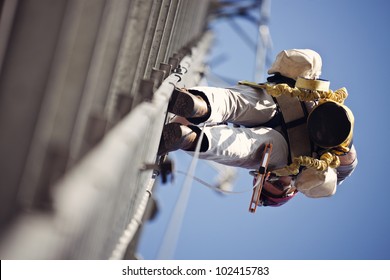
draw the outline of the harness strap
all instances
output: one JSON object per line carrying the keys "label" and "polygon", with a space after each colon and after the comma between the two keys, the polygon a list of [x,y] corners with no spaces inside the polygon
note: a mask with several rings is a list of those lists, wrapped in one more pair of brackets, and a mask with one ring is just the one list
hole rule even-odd
{"label": "harness strap", "polygon": [[[282,129],[284,130],[286,139],[289,146],[289,162],[291,163],[293,158],[300,156],[310,156],[312,152],[312,146],[307,128],[306,122],[308,115],[304,102],[301,102],[297,95],[291,95],[282,94],[278,95],[273,95],[274,100],[278,106],[279,112],[282,116]],[[266,90],[265,86],[253,82],[243,81],[239,81],[239,84],[246,85],[258,89]]]}
{"label": "harness strap", "polygon": [[305,105],[301,103],[297,97],[289,97],[285,95],[280,96],[275,98],[280,110],[283,117],[285,130],[288,138],[288,142],[290,153],[290,159],[298,156],[307,155],[307,156],[311,155],[311,143],[308,132],[306,122],[308,116],[307,111],[303,109]]}

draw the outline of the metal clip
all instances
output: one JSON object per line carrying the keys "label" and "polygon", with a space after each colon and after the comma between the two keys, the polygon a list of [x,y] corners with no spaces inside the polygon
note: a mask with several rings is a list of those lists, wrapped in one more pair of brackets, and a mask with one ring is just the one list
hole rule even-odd
{"label": "metal clip", "polygon": [[161,179],[163,184],[167,183],[169,174],[171,176],[170,181],[172,182],[174,178],[173,173],[174,166],[173,162],[169,159],[162,157],[162,158],[158,164],[154,163],[144,163],[142,167],[139,169],[142,171],[149,170],[153,170],[155,176],[161,175]]}

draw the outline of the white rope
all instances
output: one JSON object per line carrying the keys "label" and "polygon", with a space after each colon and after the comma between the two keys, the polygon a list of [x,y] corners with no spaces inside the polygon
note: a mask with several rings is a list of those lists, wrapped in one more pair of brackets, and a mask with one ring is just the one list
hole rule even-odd
{"label": "white rope", "polygon": [[204,129],[206,125],[204,124],[202,128],[192,160],[186,177],[176,205],[174,209],[166,230],[160,249],[158,253],[157,259],[173,259],[179,235],[184,217],[186,207],[188,202],[195,170],[199,157],[200,150],[202,141],[204,134]]}
{"label": "white rope", "polygon": [[[215,186],[210,184],[196,176],[192,176],[193,180],[194,180],[207,187],[215,191],[220,192],[226,194],[241,194],[249,192],[253,190],[253,187],[247,190],[237,191],[232,191],[224,190]],[[178,170],[174,172],[180,174],[188,176],[190,175],[188,173],[183,171]]]}

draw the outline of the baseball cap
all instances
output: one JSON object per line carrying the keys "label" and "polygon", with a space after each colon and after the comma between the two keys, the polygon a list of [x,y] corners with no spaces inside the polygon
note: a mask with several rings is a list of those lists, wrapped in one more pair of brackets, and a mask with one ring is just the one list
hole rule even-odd
{"label": "baseball cap", "polygon": [[298,77],[302,77],[308,79],[318,79],[321,73],[322,63],[321,57],[318,53],[313,50],[309,49],[291,49],[289,50],[284,50],[279,53],[270,69],[268,70],[268,74],[272,74],[279,73],[284,76],[292,79],[297,80]]}

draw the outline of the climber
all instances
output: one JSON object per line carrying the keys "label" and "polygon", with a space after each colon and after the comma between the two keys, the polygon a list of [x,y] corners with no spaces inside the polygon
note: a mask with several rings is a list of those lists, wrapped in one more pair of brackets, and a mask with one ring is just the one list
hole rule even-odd
{"label": "climber", "polygon": [[159,155],[182,148],[192,155],[202,132],[199,124],[205,124],[204,135],[201,140],[199,158],[214,161],[222,164],[256,170],[266,143],[272,143],[274,148],[268,165],[273,174],[264,185],[261,202],[265,206],[280,206],[292,198],[298,191],[309,197],[324,197],[333,195],[338,185],[353,172],[357,164],[356,150],[352,142],[354,118],[352,112],[344,104],[347,93],[345,88],[334,91],[329,89],[329,81],[319,79],[323,61],[318,53],[309,49],[293,49],[280,52],[268,72],[267,83],[259,84],[243,81],[229,88],[203,87],[195,87],[188,89],[174,89],[167,110],[178,117],[164,126],[159,148]]}

